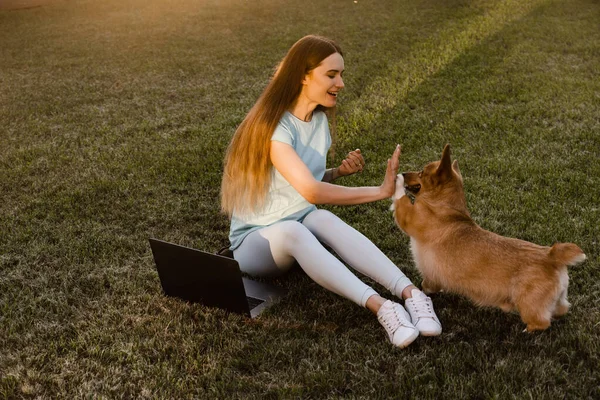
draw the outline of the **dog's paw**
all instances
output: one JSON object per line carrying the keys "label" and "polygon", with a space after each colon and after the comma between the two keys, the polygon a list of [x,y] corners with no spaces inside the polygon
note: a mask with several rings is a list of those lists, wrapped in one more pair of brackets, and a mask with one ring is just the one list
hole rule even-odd
{"label": "dog's paw", "polygon": [[394,211],[395,209],[395,205],[396,201],[406,194],[404,187],[404,179],[402,174],[398,174],[396,180],[395,188],[395,192],[393,196],[391,197],[392,203],[390,206],[390,211]]}
{"label": "dog's paw", "polygon": [[395,201],[399,199],[405,195],[406,193],[404,186],[404,178],[402,174],[398,174],[396,179],[395,192],[393,196],[392,195],[392,200]]}
{"label": "dog's paw", "polygon": [[424,278],[421,284],[422,291],[427,295],[435,294],[438,293],[443,292],[443,288],[438,285],[433,283],[429,280]]}

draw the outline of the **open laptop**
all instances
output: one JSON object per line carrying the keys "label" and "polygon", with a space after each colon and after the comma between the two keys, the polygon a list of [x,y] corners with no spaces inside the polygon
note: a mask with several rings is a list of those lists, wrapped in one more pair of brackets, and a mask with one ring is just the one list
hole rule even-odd
{"label": "open laptop", "polygon": [[228,311],[242,314],[254,318],[267,308],[279,300],[287,293],[286,289],[251,280],[242,276],[238,263],[234,259],[182,246],[156,239],[150,238],[150,244],[163,290],[166,295],[180,298],[187,301],[224,309]]}

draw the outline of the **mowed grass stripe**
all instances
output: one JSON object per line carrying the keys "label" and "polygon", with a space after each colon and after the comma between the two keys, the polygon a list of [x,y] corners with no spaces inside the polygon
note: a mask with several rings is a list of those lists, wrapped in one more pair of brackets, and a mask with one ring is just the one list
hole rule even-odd
{"label": "mowed grass stripe", "polygon": [[538,7],[548,2],[548,0],[505,0],[493,3],[490,8],[482,15],[476,16],[467,20],[460,20],[460,24],[450,23],[439,32],[424,42],[416,45],[405,58],[394,64],[380,74],[367,88],[361,96],[348,104],[344,104],[343,108],[348,111],[343,122],[340,122],[340,128],[344,129],[348,138],[362,131],[368,131],[372,125],[406,98],[410,92],[418,89],[420,85],[430,77],[438,73],[467,51],[480,43],[487,38],[497,33],[510,23],[522,18]]}

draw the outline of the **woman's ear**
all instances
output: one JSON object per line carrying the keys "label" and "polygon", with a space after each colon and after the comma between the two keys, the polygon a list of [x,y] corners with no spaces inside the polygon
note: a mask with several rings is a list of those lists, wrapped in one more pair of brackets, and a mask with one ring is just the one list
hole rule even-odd
{"label": "woman's ear", "polygon": [[309,82],[311,78],[311,75],[312,71],[304,75],[304,78],[301,83],[303,84],[301,85],[307,85]]}

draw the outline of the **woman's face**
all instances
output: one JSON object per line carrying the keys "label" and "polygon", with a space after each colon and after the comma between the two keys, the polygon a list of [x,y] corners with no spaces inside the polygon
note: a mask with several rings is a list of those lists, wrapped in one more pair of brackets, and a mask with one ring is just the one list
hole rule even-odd
{"label": "woman's face", "polygon": [[338,53],[333,53],[322,61],[323,62],[304,77],[302,93],[312,103],[317,103],[326,107],[332,107],[336,105],[337,100],[337,96],[344,86],[342,76],[344,69],[344,61],[342,56]]}

